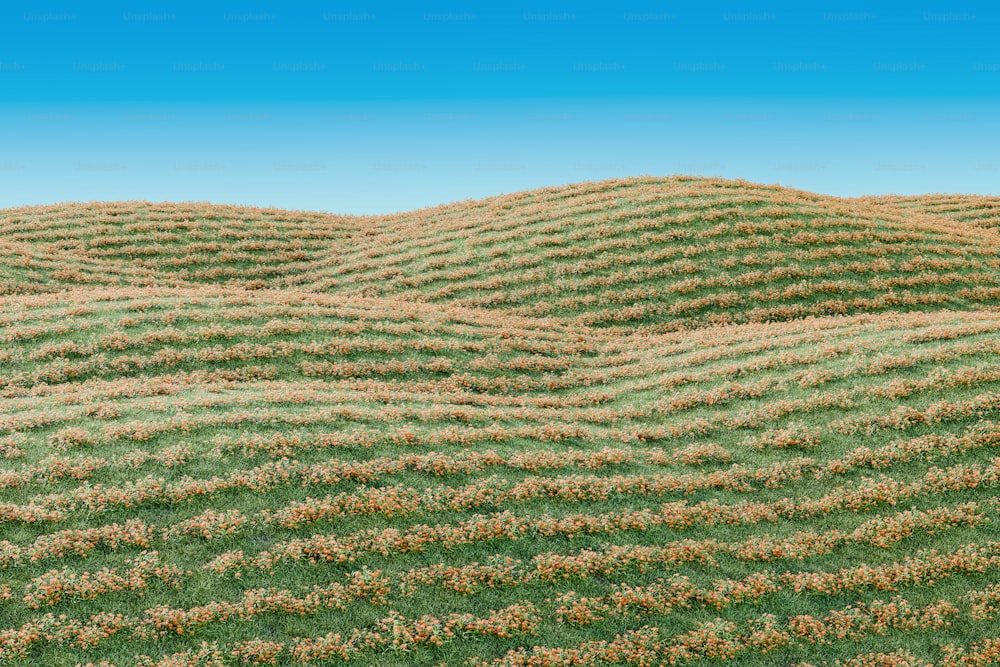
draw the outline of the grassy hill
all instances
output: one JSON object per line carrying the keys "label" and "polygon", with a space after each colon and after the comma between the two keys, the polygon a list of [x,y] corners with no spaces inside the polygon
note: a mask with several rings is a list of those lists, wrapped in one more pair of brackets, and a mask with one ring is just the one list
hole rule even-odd
{"label": "grassy hill", "polygon": [[947,218],[980,227],[994,229],[1000,226],[1000,197],[972,195],[941,195],[905,196],[894,195],[864,198],[877,206],[892,206],[905,213],[919,212]]}
{"label": "grassy hill", "polygon": [[292,287],[309,291],[467,306],[531,316],[553,316],[579,325],[631,330],[666,331],[712,324],[777,321],[809,316],[906,309],[967,308],[1000,302],[1000,243],[996,231],[936,213],[898,200],[889,205],[719,179],[637,178],[538,190],[387,216],[349,217],[223,206],[126,203],[70,205],[4,211],[0,223],[4,230],[0,292],[45,291],[83,284],[179,286],[222,284],[252,289]]}
{"label": "grassy hill", "polygon": [[1000,659],[1000,455],[999,239],[987,219],[971,198],[841,199],[738,181],[641,178],[545,189],[389,216],[353,217],[195,204],[81,204],[0,210],[0,664],[133,666],[402,664],[541,667],[579,665],[987,665]]}

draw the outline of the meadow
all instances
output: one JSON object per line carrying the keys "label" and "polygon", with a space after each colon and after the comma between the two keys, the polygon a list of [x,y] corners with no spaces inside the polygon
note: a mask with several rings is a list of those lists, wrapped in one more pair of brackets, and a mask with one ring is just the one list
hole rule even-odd
{"label": "meadow", "polygon": [[0,210],[0,664],[106,667],[210,667],[245,665],[461,665],[467,667],[572,667],[730,664],[863,667],[976,667],[1000,662],[1000,199],[968,196],[842,198],[724,179],[642,177],[547,188],[386,216],[350,216],[205,204],[91,203]]}

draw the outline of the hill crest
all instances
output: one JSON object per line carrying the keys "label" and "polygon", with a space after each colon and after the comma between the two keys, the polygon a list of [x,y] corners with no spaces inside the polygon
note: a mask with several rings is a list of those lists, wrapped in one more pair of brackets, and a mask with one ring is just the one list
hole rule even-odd
{"label": "hill crest", "polygon": [[160,204],[139,201],[57,205],[0,210],[0,293],[56,292],[85,285],[188,287],[213,284],[245,289],[274,288],[458,305],[532,317],[553,317],[580,326],[657,331],[745,321],[765,321],[889,309],[971,308],[1000,303],[1000,238],[988,222],[976,223],[976,210],[987,220],[993,209],[975,199],[957,215],[955,198],[882,198],[847,199],[737,180],[635,177],[532,190],[381,216],[354,216],[198,203]]}

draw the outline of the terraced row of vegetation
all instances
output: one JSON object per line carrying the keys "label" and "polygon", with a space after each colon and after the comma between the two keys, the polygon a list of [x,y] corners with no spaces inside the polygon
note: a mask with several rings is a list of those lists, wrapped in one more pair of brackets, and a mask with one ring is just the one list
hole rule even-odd
{"label": "terraced row of vegetation", "polygon": [[638,179],[549,189],[373,219],[193,205],[81,205],[0,211],[4,259],[0,330],[0,664],[151,666],[397,664],[532,667],[619,665],[985,665],[1000,662],[1000,339],[1000,313],[993,304],[999,245],[988,230],[914,201],[873,204],[719,180]]}
{"label": "terraced row of vegetation", "polygon": [[878,205],[891,206],[906,212],[919,212],[947,218],[983,228],[1000,228],[1000,197],[976,195],[942,195],[904,196],[895,195],[864,198],[868,202],[872,202]]}
{"label": "terraced row of vegetation", "polygon": [[546,189],[389,216],[361,218],[220,206],[120,203],[7,210],[0,256],[10,257],[0,277],[0,292],[47,291],[82,284],[181,286],[223,284],[251,289],[280,288],[466,306],[537,317],[554,316],[581,326],[634,330],[667,331],[705,324],[778,321],[803,317],[894,310],[958,308],[1000,303],[1000,239],[995,231],[943,216],[922,214],[906,199],[886,205],[716,179],[636,179]]}

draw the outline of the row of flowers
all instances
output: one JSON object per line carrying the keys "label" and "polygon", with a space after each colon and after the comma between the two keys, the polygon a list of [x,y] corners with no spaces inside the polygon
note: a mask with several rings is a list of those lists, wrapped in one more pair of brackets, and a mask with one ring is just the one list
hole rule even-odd
{"label": "row of flowers", "polygon": [[[864,312],[868,313],[893,309],[909,309],[953,303],[963,303],[962,299],[952,292],[935,293],[889,292],[871,297],[861,296],[739,309],[733,308],[748,303],[761,303],[755,297],[767,298],[765,294],[743,294],[735,292],[667,302],[671,305],[641,303],[630,307],[586,312],[572,317],[572,321],[583,326],[599,326],[617,323],[631,323],[656,316],[670,316],[669,321],[658,329],[666,331],[674,331],[706,323],[714,326],[781,321]],[[513,309],[514,313],[522,315],[539,315],[550,310],[545,303],[542,307]],[[580,308],[586,305],[583,299],[579,298],[566,305]],[[712,309],[710,313],[698,314],[705,309]],[[734,309],[731,313],[714,309]]]}
{"label": "row of flowers", "polygon": [[[734,399],[758,398],[773,395],[792,386],[812,387],[847,378],[855,378],[858,374],[875,375],[890,373],[892,364],[910,365],[929,360],[940,361],[941,356],[977,355],[985,351],[1000,352],[1000,346],[990,341],[990,345],[970,345],[968,350],[948,350],[948,354],[930,352],[923,360],[895,359],[891,362],[883,356],[869,363],[862,362],[836,371],[825,369],[811,369],[778,378],[771,377],[749,383],[730,382],[708,389],[691,391],[655,401],[640,411],[630,407],[586,409],[579,411],[578,418],[591,423],[607,423],[622,419],[648,418],[703,406],[718,405]],[[856,398],[882,398],[899,399],[913,394],[961,386],[973,386],[994,381],[1000,378],[1000,371],[994,366],[967,366],[953,369],[935,368],[925,377],[917,379],[896,378],[884,384],[860,385],[855,390]],[[745,373],[753,370],[744,365],[735,365],[732,369],[724,367],[711,373],[673,375],[632,386],[632,390],[644,388],[669,388],[671,384],[678,385],[704,381],[709,377],[714,377],[722,371]],[[767,357],[753,365],[757,367],[782,367],[798,362],[787,354]],[[818,357],[825,356],[823,352],[813,352],[812,356]],[[617,370],[616,376],[633,376]]]}
{"label": "row of flowers", "polygon": [[[735,415],[720,413],[710,417],[684,421],[654,428],[631,427],[612,429],[605,435],[567,424],[564,428],[572,430],[572,437],[591,439],[608,436],[626,440],[646,440],[707,433],[724,428],[760,427],[768,419],[830,407],[848,408],[857,404],[854,394],[858,397],[888,394],[897,397],[944,386],[970,386],[1000,377],[1000,370],[974,367],[933,373],[923,380],[897,381],[886,386],[862,387],[852,393],[843,390],[815,394],[804,399],[784,399]],[[63,428],[50,438],[51,445],[62,449],[92,444],[99,438],[127,439],[139,442],[171,431],[188,431],[218,424],[235,425],[248,421],[259,421],[264,415],[240,411],[223,415],[209,413],[196,416],[175,417],[157,422],[148,421],[108,424],[99,435],[78,427]],[[922,411],[902,406],[885,415],[867,415],[834,422],[830,426],[835,430],[847,434],[887,427],[905,428],[913,424],[959,418],[994,407],[995,396],[988,393],[972,399],[956,402],[941,401]],[[386,441],[402,444],[418,438],[421,443],[443,443],[468,445],[482,441],[499,439],[496,428],[507,429],[506,438],[545,436],[547,425],[536,427],[498,427],[484,433],[482,428],[449,427],[419,435],[412,434],[408,427],[400,428],[398,434],[371,432],[372,441]],[[372,420],[378,416],[370,410],[331,408],[306,416],[300,415],[293,417],[270,410],[271,418],[302,425],[342,417]],[[240,449],[249,455],[260,451],[273,455],[286,454],[291,450],[276,438],[276,444],[254,442],[245,445]],[[586,420],[598,423],[625,417],[646,417],[649,408],[634,415],[622,415],[619,410],[581,413]],[[28,419],[34,427],[46,425],[59,417],[40,415],[20,415],[18,425],[23,427]],[[432,419],[449,418],[449,410],[412,410],[406,415]],[[534,415],[521,408],[516,414],[517,419],[551,420],[551,413]],[[515,414],[500,410],[488,415],[493,418],[512,418]],[[353,446],[361,436],[352,434],[346,438]],[[19,451],[13,443],[7,448],[12,454]],[[751,390],[753,396],[764,390]]]}
{"label": "row of flowers", "polygon": [[[650,585],[634,586],[627,583],[614,584],[610,593],[595,597],[582,597],[571,591],[557,597],[556,617],[559,622],[577,625],[588,625],[603,620],[609,613],[637,617],[666,614],[676,609],[697,605],[721,609],[746,602],[755,602],[765,596],[782,590],[807,591],[829,595],[868,588],[896,591],[900,585],[930,585],[955,574],[981,574],[1000,564],[1000,551],[995,543],[991,546],[967,545],[947,555],[932,552],[900,562],[879,566],[861,565],[836,571],[771,573],[763,572],[753,573],[740,580],[722,579],[713,581],[711,587],[700,587],[692,583],[689,577],[675,574],[669,579],[660,578]],[[1000,610],[1000,585],[964,595],[971,605],[971,617],[977,620],[991,620]],[[487,579],[486,586],[497,586],[497,580]],[[504,572],[510,579],[509,585],[515,581],[513,572]]]}
{"label": "row of flowers", "polygon": [[[19,628],[0,631],[0,660],[25,659],[31,649],[43,643],[61,644],[83,649],[94,648],[112,636],[124,633],[131,639],[154,640],[170,635],[190,635],[206,624],[249,619],[268,613],[311,615],[325,609],[344,609],[348,603],[362,599],[378,605],[387,604],[380,589],[380,572],[350,573],[348,583],[315,587],[301,596],[286,590],[262,589],[246,591],[238,602],[213,602],[202,606],[185,609],[162,605],[144,610],[141,616],[134,617],[104,612],[92,615],[85,621],[47,614],[32,619]],[[464,636],[478,635],[506,638],[536,634],[542,615],[531,602],[522,601],[480,616],[454,613],[444,617],[429,615],[409,619],[393,609],[370,628],[356,628],[346,637],[333,633],[317,638],[300,638],[287,643],[254,640],[240,643],[229,653],[246,663],[273,664],[282,653],[296,662],[309,664],[335,657],[346,660],[355,655],[374,650],[410,651],[420,646],[438,646]],[[163,664],[201,664],[196,661]]]}
{"label": "row of flowers", "polygon": [[[866,372],[885,372],[887,368],[897,367],[901,364],[905,365],[930,360],[941,360],[943,355],[948,358],[958,354],[973,354],[978,350],[982,351],[984,345],[996,344],[989,341],[963,344],[954,350],[933,350],[919,353],[915,356],[911,355],[901,355],[897,358],[886,355],[873,362],[876,366],[869,368]],[[909,386],[910,391],[926,388],[925,385],[932,380],[928,379],[918,386]],[[989,377],[984,376],[977,381],[983,381]],[[478,377],[477,382],[487,380]],[[969,382],[970,378],[966,377],[964,381]],[[614,417],[610,413],[607,418]]]}
{"label": "row of flowers", "polygon": [[[532,477],[515,483],[493,475],[462,487],[436,486],[421,492],[406,486],[366,488],[332,497],[295,502],[282,510],[264,512],[260,520],[294,527],[305,521],[354,513],[396,513],[405,506],[405,513],[435,512],[549,497],[572,501],[605,500],[613,495],[650,496],[689,493],[708,488],[755,491],[754,481],[773,489],[800,478],[816,464],[810,459],[779,462],[755,471],[738,466],[722,471],[641,475]],[[172,484],[151,475],[118,487],[85,484],[67,492],[46,495],[41,502],[0,504],[0,521],[57,522],[66,518],[67,513],[84,508],[97,513],[116,507],[131,507],[154,501],[177,503],[231,489],[268,490],[297,483],[307,485],[317,480],[309,465],[285,458],[246,470],[236,470],[223,477],[207,479],[185,478]],[[883,474],[878,480],[864,479],[858,487],[839,486],[817,501],[803,501],[801,511],[816,512],[814,508],[838,502],[840,507],[858,509],[879,501],[887,502],[945,490],[989,486],[997,482],[1000,458],[988,466],[958,464],[945,469],[930,468],[924,480],[905,485]],[[557,426],[539,428],[541,438],[558,439],[564,436]],[[878,486],[896,495],[892,497],[872,498],[870,490]]]}
{"label": "row of flowers", "polygon": [[[239,368],[219,368],[211,370],[201,370],[156,378],[140,380],[125,378],[102,383],[103,389],[117,398],[121,395],[141,395],[148,396],[179,391],[183,388],[206,383],[213,384],[240,383],[277,378],[277,369],[272,366],[259,366],[255,365]],[[101,405],[85,402],[81,406],[58,412],[50,410],[18,410],[11,414],[0,415],[0,429],[16,432],[38,429],[81,418],[92,417],[90,413]],[[168,420],[143,427],[141,422],[135,422],[118,431],[124,425],[110,424],[102,431],[105,438],[125,437],[131,439],[148,439],[151,435],[145,438],[132,438],[131,434],[138,427],[138,433],[167,432],[180,429],[183,425]],[[63,382],[69,379],[60,374],[42,380],[42,382]],[[57,448],[71,447],[74,443],[54,443]],[[6,378],[0,375],[0,385]],[[234,417],[238,424],[241,419]],[[88,438],[94,437],[88,433]]]}
{"label": "row of flowers", "polygon": [[[885,547],[918,531],[935,532],[962,525],[976,525],[985,519],[973,502],[952,507],[941,507],[922,512],[907,511],[866,521],[852,532],[834,531],[817,532],[801,531],[783,539],[756,535],[743,542],[726,543],[715,540],[679,540],[663,546],[610,546],[600,551],[584,550],[576,554],[542,553],[533,558],[531,569],[516,573],[521,581],[565,579],[571,577],[585,577],[598,572],[608,574],[627,568],[669,567],[686,562],[715,565],[715,553],[727,553],[742,560],[755,561],[803,558],[825,554],[840,544],[859,543]],[[247,521],[240,513],[209,511],[162,531],[137,519],[89,529],[67,530],[37,538],[31,546],[22,547],[6,542],[0,543],[0,568],[4,569],[72,554],[86,556],[100,545],[113,550],[125,547],[149,548],[154,541],[188,534],[204,538],[236,533]],[[408,572],[401,585],[404,590],[416,583],[438,583],[466,593],[484,581],[512,576],[509,567],[475,564],[467,566],[435,566]],[[422,531],[415,529],[401,535],[390,530],[391,535],[368,531],[344,539],[359,548],[354,556],[338,546],[336,559],[350,561],[364,551],[389,551],[378,544],[388,538],[395,538],[394,544],[409,550],[422,549],[421,542],[413,542]],[[497,534],[498,520],[510,521],[510,514],[464,522],[437,537],[446,547],[460,537],[461,530],[468,530],[484,539],[513,538],[531,526],[523,525]],[[256,562],[239,551],[222,553],[202,567],[220,573],[238,571]],[[281,549],[297,548],[302,552],[295,556],[285,552],[283,557],[298,560],[306,556],[315,562],[318,549],[333,547],[336,539],[317,536],[309,540],[296,540]],[[622,528],[602,520],[608,517],[596,516],[584,525],[588,532],[614,531]],[[572,522],[587,519],[583,514],[555,526],[570,531]],[[638,513],[633,513],[631,528],[646,529]],[[552,530],[551,520],[533,528]],[[493,527],[494,534],[483,534],[487,525]]]}
{"label": "row of flowers", "polygon": [[[857,407],[856,393],[867,393],[838,390],[816,394],[800,399],[783,399],[734,415],[722,413],[655,427],[628,426],[594,432],[573,424],[561,425],[559,438],[574,437],[588,440],[613,438],[625,441],[667,439],[692,435],[701,435],[729,428],[757,428],[771,420],[795,413],[805,413],[819,409]],[[331,407],[293,414],[266,408],[170,418],[155,422],[133,422],[108,424],[99,437],[74,427],[55,435],[54,443],[67,447],[92,442],[96,437],[142,441],[168,432],[185,431],[219,425],[234,426],[249,422],[269,421],[301,426],[351,416],[368,417],[367,413]],[[405,427],[386,433],[374,430],[345,432],[325,436],[326,446],[372,446],[383,443],[406,444],[456,444],[467,446],[484,441],[517,438],[535,438],[544,441],[554,441],[551,423],[538,426],[508,427],[495,425],[487,428],[456,427],[420,432]],[[992,408],[997,399],[991,392],[972,399],[955,402],[942,401],[923,411],[901,406],[887,415],[855,417],[830,424],[833,429],[846,434],[873,429],[875,425],[905,428],[913,424],[955,419]],[[286,455],[295,449],[296,441],[284,446],[277,436],[273,445],[262,439],[252,439],[239,446],[230,441],[220,449],[238,449],[246,454],[267,453],[274,456]],[[975,370],[961,369],[945,382],[974,383],[992,374],[992,370]],[[60,418],[52,417],[37,423],[36,427]],[[518,418],[531,417],[526,414],[518,414]],[[493,416],[508,416],[504,411]]]}
{"label": "row of flowers", "polygon": [[881,414],[867,414],[845,418],[829,423],[830,428],[844,435],[871,434],[884,429],[906,430],[916,425],[932,424],[951,421],[956,421],[1000,408],[1000,393],[991,391],[966,399],[954,401],[945,399],[937,401],[922,409],[905,406],[899,406]]}
{"label": "row of flowers", "polygon": [[[605,664],[648,665],[679,665],[702,659],[731,660],[754,652],[766,654],[783,647],[801,647],[832,644],[836,640],[849,639],[856,641],[885,634],[890,630],[938,630],[949,627],[959,611],[952,603],[942,600],[917,608],[900,596],[887,601],[877,600],[867,604],[859,603],[832,611],[820,618],[805,614],[782,620],[772,614],[764,614],[743,623],[718,619],[701,623],[693,630],[676,636],[665,636],[657,627],[648,627],[618,635],[612,640],[591,640],[574,647],[562,648],[539,646],[515,649],[498,659],[470,658],[464,663],[470,667],[594,667]],[[876,662],[872,665],[894,665]]]}
{"label": "row of flowers", "polygon": [[[840,544],[868,544],[884,548],[919,531],[931,533],[965,525],[976,526],[985,519],[974,502],[951,507],[939,507],[924,512],[908,511],[869,520],[851,532],[835,531],[818,535],[800,533],[787,538],[771,539],[765,548],[759,538],[734,543],[686,540],[659,546],[610,546],[601,551],[584,550],[576,554],[546,553],[535,555],[528,569],[518,560],[498,555],[489,562],[464,565],[434,565],[401,572],[396,583],[383,582],[385,593],[396,589],[402,596],[412,596],[421,586],[438,585],[470,596],[482,588],[511,588],[539,581],[559,581],[574,577],[586,578],[595,573],[606,575],[626,569],[669,569],[687,561],[716,566],[715,554],[726,553],[746,561],[803,558],[827,553]],[[885,566],[873,567],[865,565],[833,572],[787,572],[776,579],[800,592],[806,590],[832,594],[872,586],[880,590],[894,590],[897,585],[939,580],[957,571],[975,573],[1000,562],[996,543],[964,545],[945,557],[931,552]],[[64,567],[34,578],[27,584],[23,601],[32,608],[57,604],[65,599],[91,599],[106,593],[123,590],[143,591],[153,578],[179,589],[183,578],[192,574],[160,560],[157,551],[143,551],[119,570],[106,568],[95,572],[76,572]],[[31,557],[32,561],[68,553],[86,554],[102,542],[112,548],[128,545],[146,545],[156,537],[153,527],[136,524],[102,536],[92,534],[70,546],[69,538],[43,552],[41,543]],[[173,526],[159,534],[164,541],[184,533],[209,538],[235,532],[246,520],[236,512],[221,513],[210,510],[200,517]],[[225,552],[202,568],[220,573],[240,564],[247,565],[240,552]],[[5,597],[9,600],[12,594],[8,585]],[[28,554],[20,554],[22,563]]]}
{"label": "row of flowers", "polygon": [[[269,550],[248,558],[240,551],[223,553],[203,567],[221,573],[251,567],[269,571],[282,561],[349,562],[361,553],[371,552],[384,554],[419,551],[432,544],[448,548],[481,540],[516,539],[533,534],[567,536],[637,530],[642,531],[658,526],[682,530],[693,526],[728,525],[751,525],[788,519],[798,520],[826,515],[839,510],[863,511],[880,504],[894,504],[903,499],[996,483],[1000,478],[1000,460],[988,468],[965,467],[951,475],[942,471],[932,472],[924,479],[907,484],[870,480],[855,487],[812,499],[724,504],[713,499],[692,505],[685,501],[666,503],[658,510],[621,510],[593,515],[578,513],[556,517],[545,515],[536,517],[522,516],[506,511],[458,522],[411,526],[404,529],[367,530],[344,536],[320,534],[278,542]],[[975,511],[979,506],[966,504],[955,508],[938,508],[924,512],[911,510],[897,516],[872,519],[872,525],[861,529],[856,538],[881,546],[887,546],[921,529],[933,532],[952,525],[977,524],[985,519]]]}
{"label": "row of flowers", "polygon": [[50,455],[31,465],[15,470],[11,469],[0,471],[0,488],[21,488],[35,484],[49,484],[66,479],[87,480],[97,471],[111,469],[132,469],[137,468],[149,462],[155,462],[169,468],[182,466],[194,458],[195,453],[190,444],[181,443],[165,447],[155,452],[136,450],[125,453],[112,459],[91,456],[69,457],[58,455]]}
{"label": "row of flowers", "polygon": [[[187,345],[219,339],[225,340],[242,339],[239,343],[223,348],[227,350],[243,350],[251,356],[260,344],[254,342],[281,336],[322,335],[322,342],[300,342],[276,341],[261,349],[271,348],[275,356],[287,356],[289,351],[315,355],[331,355],[342,356],[359,353],[375,353],[396,354],[411,351],[449,351],[488,352],[493,355],[525,351],[551,355],[571,355],[583,346],[569,338],[556,342],[539,339],[511,339],[489,337],[481,340],[465,340],[446,336],[453,333],[452,326],[409,320],[387,326],[382,322],[361,320],[361,329],[367,334],[390,334],[399,338],[385,339],[344,335],[352,333],[351,327],[342,322],[308,319],[287,315],[282,319],[271,319],[260,325],[237,325],[226,322],[181,329],[170,325],[132,334],[122,330],[114,330],[91,337],[87,343],[71,339],[43,343],[29,349],[23,357],[28,360],[39,361],[50,359],[91,356],[104,351],[122,351],[133,348],[146,348],[158,344]],[[38,338],[91,332],[97,326],[86,320],[73,324],[58,323],[42,326],[8,328],[0,337],[7,342],[19,342]],[[204,361],[219,360],[219,348],[195,348],[195,359]],[[187,318],[184,309],[173,310],[172,318]]]}
{"label": "row of flowers", "polygon": [[[31,412],[40,398],[47,397],[66,405],[74,405],[73,409],[64,411],[57,419],[37,422],[32,419],[6,422],[11,429],[21,428],[26,429],[84,418],[103,420],[117,419],[128,406],[127,399],[177,395],[198,386],[213,393],[221,388],[232,388],[236,382],[258,381],[264,383],[277,376],[277,367],[249,366],[249,367],[202,369],[184,372],[160,374],[152,377],[131,377],[95,378],[67,384],[44,384],[25,387],[6,387],[4,397],[10,399],[6,404],[13,410]],[[194,399],[191,403],[196,404],[205,399]]]}
{"label": "row of flowers", "polygon": [[119,591],[131,591],[141,597],[153,579],[158,579],[171,588],[180,589],[182,578],[192,572],[184,572],[174,565],[162,561],[157,551],[142,551],[137,557],[125,561],[125,568],[104,568],[95,572],[72,572],[65,566],[60,570],[52,570],[31,580],[25,588],[26,592],[22,600],[29,607],[37,609],[44,605],[53,606],[65,599],[81,600],[94,599],[104,594]]}
{"label": "row of flowers", "polygon": [[[330,459],[302,467],[295,473],[305,485],[326,485],[348,480],[366,483],[407,471],[421,472],[439,476],[479,473],[492,466],[532,472],[573,468],[595,471],[610,466],[643,463],[660,466],[684,465],[701,465],[707,462],[729,462],[733,458],[724,448],[712,443],[697,443],[669,451],[658,448],[643,450],[607,447],[590,451],[572,450],[560,451],[544,450],[515,452],[505,457],[494,450],[471,450],[454,453],[433,452],[360,460]],[[189,443],[178,443],[153,452],[134,450],[111,459],[91,456],[73,457],[49,456],[30,466],[0,472],[0,488],[22,488],[32,484],[45,484],[69,478],[84,481],[100,470],[134,469],[153,461],[168,468],[182,466],[195,459],[195,451]],[[320,434],[278,433],[266,436],[252,434],[240,439],[216,438],[217,454],[223,449],[264,444],[293,451],[334,441],[335,434]]]}
{"label": "row of flowers", "polygon": [[[833,611],[819,619],[804,614],[781,622],[774,614],[765,614],[741,624],[719,618],[699,623],[695,629],[672,637],[649,625],[617,635],[611,640],[590,640],[568,648],[537,646],[514,649],[499,659],[469,657],[464,664],[468,667],[596,667],[609,664],[634,665],[683,665],[703,659],[730,660],[752,653],[768,654],[780,648],[805,647],[830,644],[833,638],[849,637],[857,642],[895,630],[937,630],[948,627],[958,611],[944,599],[918,608],[898,596],[888,601],[877,600]],[[286,641],[252,639],[228,645],[203,641],[199,647],[155,658],[137,655],[137,667],[225,667],[234,664],[262,666],[284,664],[313,665],[331,660],[350,661],[360,654],[383,649],[403,654],[421,646],[440,646],[470,635],[510,637],[537,634],[538,612],[529,602],[521,602],[483,617],[453,614],[443,618],[428,615],[410,619],[394,611],[370,628],[356,628],[346,637],[338,633]],[[943,657],[935,667],[968,667],[990,664],[1000,652],[1000,639],[984,639],[964,649],[948,643],[939,647]],[[832,663],[833,667],[933,667],[902,648],[888,652],[867,652]],[[104,660],[98,665],[91,663],[80,667],[115,667]],[[801,662],[795,667],[815,667],[812,663]]]}

